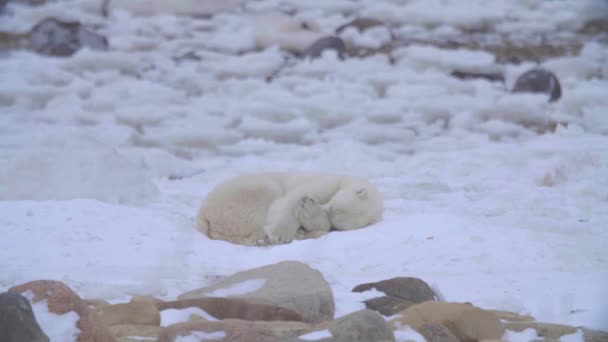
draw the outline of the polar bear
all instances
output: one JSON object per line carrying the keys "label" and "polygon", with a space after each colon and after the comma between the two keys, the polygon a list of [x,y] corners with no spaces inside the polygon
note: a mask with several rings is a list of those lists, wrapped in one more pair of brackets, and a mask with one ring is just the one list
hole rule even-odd
{"label": "polar bear", "polygon": [[199,210],[197,221],[197,229],[212,239],[219,239],[243,245],[257,245],[287,243],[297,238],[306,238],[317,237],[331,230],[349,230],[362,228],[382,220],[383,206],[382,194],[370,183],[364,179],[348,176],[312,173],[258,173],[239,176],[221,184],[210,192]]}

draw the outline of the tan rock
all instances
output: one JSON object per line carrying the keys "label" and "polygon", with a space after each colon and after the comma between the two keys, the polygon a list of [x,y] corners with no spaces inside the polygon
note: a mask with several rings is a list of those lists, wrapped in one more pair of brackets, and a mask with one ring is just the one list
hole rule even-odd
{"label": "tan rock", "polygon": [[157,305],[160,310],[171,309],[182,309],[190,307],[197,307],[208,313],[212,316],[218,319],[235,319],[257,321],[303,321],[302,316],[292,310],[269,304],[253,300],[238,298],[196,298],[194,299],[185,299],[174,301],[162,302]]}
{"label": "tan rock", "polygon": [[313,326],[306,323],[298,322],[258,322],[228,319],[221,321],[204,321],[180,323],[162,329],[158,342],[173,342],[179,336],[187,336],[197,332],[206,333],[224,333],[223,341],[262,342],[278,342],[290,338],[296,338],[301,335],[309,332],[313,330]]}
{"label": "tan rock", "polygon": [[413,305],[400,313],[398,317],[390,321],[394,328],[398,328],[407,325],[418,331],[427,323],[439,323],[449,328],[459,339],[464,340],[497,339],[501,339],[505,331],[497,315],[489,311],[483,310],[469,304],[428,301],[420,304]]}
{"label": "tan rock", "polygon": [[142,325],[125,324],[121,325],[115,325],[109,328],[109,330],[112,334],[112,335],[118,339],[126,339],[130,338],[139,337],[152,338],[157,339],[161,332],[162,328],[160,326]]}
{"label": "tan rock", "polygon": [[486,310],[495,314],[500,318],[498,319],[509,321],[534,321],[534,317],[527,315],[522,315],[515,313],[506,311],[494,310]]}
{"label": "tan rock", "polygon": [[508,330],[511,330],[519,332],[529,328],[535,329],[539,337],[543,337],[547,339],[558,339],[564,335],[576,333],[578,329],[574,327],[564,325],[554,324],[535,322],[510,322],[504,323],[504,327]]}
{"label": "tan rock", "polygon": [[584,337],[584,341],[587,342],[603,342],[608,341],[608,332],[596,330],[592,330],[583,328],[582,330]]}
{"label": "tan rock", "polygon": [[76,324],[80,332],[77,339],[78,342],[115,342],[115,340],[96,313],[73,291],[65,284],[57,281],[45,280],[37,280],[13,287],[8,291],[15,293],[22,293],[30,290],[34,295],[33,302],[35,303],[43,300],[47,300],[48,308],[50,312],[60,315],[73,311],[77,313],[80,317]]}
{"label": "tan rock", "polygon": [[120,304],[99,306],[95,310],[106,326],[111,326],[121,324],[150,325],[160,326],[161,317],[159,310],[154,302],[138,301]]}

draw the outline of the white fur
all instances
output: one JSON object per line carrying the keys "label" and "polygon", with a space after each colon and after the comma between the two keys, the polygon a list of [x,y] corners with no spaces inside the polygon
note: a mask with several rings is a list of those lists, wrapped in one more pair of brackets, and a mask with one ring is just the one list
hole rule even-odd
{"label": "white fur", "polygon": [[363,179],[346,176],[310,173],[261,173],[240,176],[221,184],[209,193],[198,214],[198,229],[212,239],[219,239],[246,245],[290,242],[300,235],[307,237],[316,237],[330,230],[350,230],[364,227],[382,220],[383,204],[382,196],[372,184]]}
{"label": "white fur", "polygon": [[255,32],[254,36],[255,42],[257,48],[267,48],[275,45],[290,52],[302,52],[319,39],[328,35],[320,32],[317,25],[311,22],[306,22],[308,28],[303,27],[304,22],[288,16],[280,14],[271,14],[257,17],[255,21]]}

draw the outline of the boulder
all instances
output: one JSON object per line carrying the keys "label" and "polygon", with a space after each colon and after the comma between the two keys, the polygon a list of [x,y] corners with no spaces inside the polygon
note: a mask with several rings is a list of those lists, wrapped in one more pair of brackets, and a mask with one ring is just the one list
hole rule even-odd
{"label": "boulder", "polygon": [[407,325],[418,331],[427,323],[438,323],[448,327],[457,338],[464,341],[471,340],[483,340],[494,339],[499,340],[505,334],[505,329],[497,315],[489,311],[483,310],[469,304],[428,301],[423,303],[413,305],[400,313],[399,316],[391,320],[393,327],[398,328]]}
{"label": "boulder", "polygon": [[183,309],[191,307],[196,307],[201,309],[217,319],[234,319],[254,321],[304,321],[301,315],[292,310],[269,304],[253,302],[247,299],[237,298],[195,298],[193,299],[185,299],[174,301],[162,302],[157,305],[159,310],[172,309]]}
{"label": "boulder", "polygon": [[110,326],[127,324],[140,325],[148,325],[159,326],[161,321],[160,312],[155,303],[142,301],[111,305],[104,305],[98,306],[95,310],[106,326],[110,327]]}
{"label": "boulder", "polygon": [[353,288],[352,292],[362,292],[374,289],[384,293],[388,296],[396,297],[416,303],[420,303],[431,300],[435,300],[435,295],[432,289],[427,283],[420,279],[412,277],[398,277],[373,283],[368,283],[359,285]]}
{"label": "boulder", "polygon": [[352,292],[362,292],[375,289],[386,294],[386,296],[378,297],[364,301],[364,303],[368,309],[380,312],[382,315],[390,316],[404,310],[411,305],[430,300],[435,300],[435,293],[428,284],[420,279],[411,277],[398,277],[373,283],[360,284],[353,288]]}
{"label": "boulder", "polygon": [[42,55],[57,56],[61,57],[70,56],[83,47],[86,47],[97,50],[108,50],[108,42],[105,37],[87,28],[83,25],[77,22],[67,22],[52,18],[47,18],[33,27],[28,36],[27,43],[28,48]]}
{"label": "boulder", "polygon": [[395,337],[392,330],[381,315],[371,310],[362,310],[347,315],[335,320],[329,324],[329,330],[333,336],[338,339],[342,339],[354,342],[359,341],[365,342],[368,341],[395,341]]}
{"label": "boulder", "polygon": [[535,329],[538,336],[543,337],[547,339],[559,339],[561,336],[576,333],[578,329],[574,327],[564,325],[535,322],[508,322],[504,323],[504,327],[508,330],[516,331],[519,332],[530,328]]}
{"label": "boulder", "polygon": [[109,328],[109,330],[114,337],[120,341],[126,339],[134,339],[139,338],[139,342],[144,338],[156,340],[160,334],[162,329],[160,326],[143,325],[125,324],[121,324],[119,325],[115,325]]}
{"label": "boulder", "polygon": [[44,333],[36,320],[31,304],[25,297],[17,293],[0,293],[0,342],[21,342],[25,341],[32,342],[49,342],[48,336]]}
{"label": "boulder", "polygon": [[342,39],[333,35],[328,37],[324,37],[317,40],[302,53],[303,57],[312,59],[316,58],[321,57],[324,51],[329,50],[334,50],[337,54],[340,59],[343,59],[346,52],[346,47]]}
{"label": "boulder", "polygon": [[425,338],[427,342],[460,342],[460,340],[454,335],[450,329],[439,323],[424,323],[417,331]]}
{"label": "boulder", "polygon": [[408,307],[417,303],[396,297],[390,296],[383,296],[367,300],[363,302],[368,309],[379,312],[383,315],[387,316],[391,316],[406,309]]}
{"label": "boulder", "polygon": [[236,320],[229,319],[220,321],[194,321],[176,324],[163,328],[158,339],[159,342],[174,342],[178,337],[193,336],[201,338],[202,335],[209,340],[214,340],[238,342],[276,342],[289,340],[293,340],[297,341],[297,336],[310,332],[312,330],[312,326],[308,324],[299,322],[259,322]]}
{"label": "boulder", "polygon": [[512,91],[514,93],[526,92],[531,93],[544,93],[549,95],[549,102],[557,101],[561,96],[561,85],[556,75],[549,70],[537,68],[528,71],[523,74],[517,79]]}
{"label": "boulder", "polygon": [[270,304],[291,310],[299,314],[305,322],[316,323],[333,319],[335,308],[333,294],[329,285],[321,273],[300,262],[292,261],[284,261],[279,263],[240,272],[225,278],[210,286],[188,292],[179,296],[178,300],[212,297],[242,298],[256,301],[260,303]]}
{"label": "boulder", "polygon": [[73,291],[65,284],[57,281],[45,280],[37,280],[13,287],[8,291],[12,293],[22,293],[30,290],[34,295],[33,302],[36,303],[43,300],[47,301],[48,308],[50,312],[60,315],[73,311],[77,313],[80,317],[76,324],[80,332],[77,339],[78,342],[86,342],[90,341],[103,342],[114,342],[115,340],[96,313]]}

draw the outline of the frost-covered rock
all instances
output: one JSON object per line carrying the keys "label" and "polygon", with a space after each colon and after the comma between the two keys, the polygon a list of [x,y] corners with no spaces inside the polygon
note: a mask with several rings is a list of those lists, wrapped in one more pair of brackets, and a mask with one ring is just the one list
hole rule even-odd
{"label": "frost-covered rock", "polygon": [[223,296],[233,298],[241,298],[261,300],[296,312],[302,316],[306,322],[316,323],[333,319],[335,307],[331,288],[320,272],[311,268],[305,264],[293,261],[285,261],[279,263],[239,272],[212,285],[185,293],[179,296],[180,300],[185,299]]}
{"label": "frost-covered rock", "polygon": [[77,139],[71,142],[49,139],[31,145],[10,162],[0,173],[0,200],[66,200],[84,198],[95,199],[109,203],[141,204],[158,196],[158,190],[140,166],[134,164],[112,148],[90,139]]}
{"label": "frost-covered rock", "polygon": [[106,50],[108,47],[108,42],[105,37],[85,27],[81,23],[75,22],[67,22],[52,18],[48,18],[39,23],[29,32],[27,45],[30,49],[40,54],[52,56],[59,56],[61,57],[70,56],[83,47],[87,47],[96,50]]}

